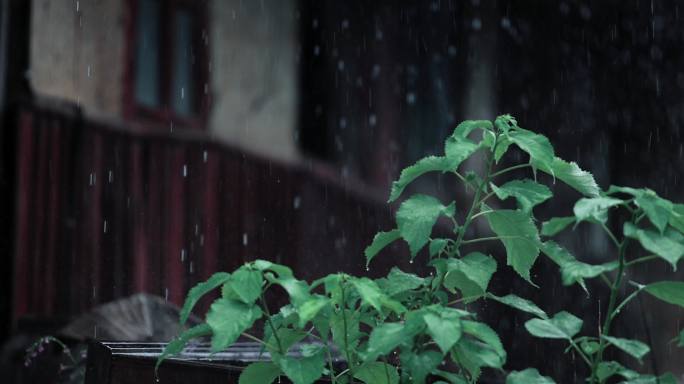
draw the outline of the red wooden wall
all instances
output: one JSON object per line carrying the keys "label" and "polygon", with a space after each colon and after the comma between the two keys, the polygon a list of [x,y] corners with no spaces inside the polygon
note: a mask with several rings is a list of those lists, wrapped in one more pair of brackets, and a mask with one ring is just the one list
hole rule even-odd
{"label": "red wooden wall", "polygon": [[333,271],[363,272],[363,250],[377,230],[391,226],[390,213],[381,198],[340,179],[334,169],[312,163],[307,166],[288,166],[251,155],[213,141],[198,132],[166,132],[97,121],[84,117],[76,107],[34,102],[21,108],[18,120],[18,179],[14,288],[14,320],[27,316],[73,316],[97,304],[142,291],[164,296],[174,303],[181,303],[189,287],[218,270],[231,270],[246,260],[265,258],[289,264],[303,277],[310,279]]}

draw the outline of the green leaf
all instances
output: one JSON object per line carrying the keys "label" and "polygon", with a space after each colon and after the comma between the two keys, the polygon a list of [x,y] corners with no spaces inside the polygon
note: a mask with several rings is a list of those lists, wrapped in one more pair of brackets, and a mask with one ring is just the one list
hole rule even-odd
{"label": "green leaf", "polygon": [[423,315],[423,319],[427,327],[427,332],[433,339],[444,354],[448,353],[455,343],[460,339],[462,332],[461,319],[462,315],[450,308],[438,306],[432,310],[428,311]]}
{"label": "green leaf", "polygon": [[507,137],[521,149],[529,154],[531,159],[532,159],[536,162],[550,166],[552,165],[554,158],[554,150],[548,139],[544,136],[518,127],[517,129],[508,132]]}
{"label": "green leaf", "polygon": [[260,297],[262,290],[263,279],[261,271],[251,269],[245,266],[243,266],[233,273],[229,283],[241,301],[247,304],[252,304]]}
{"label": "green leaf", "polygon": [[501,361],[501,366],[506,360],[506,352],[496,332],[485,323],[467,320],[462,321],[463,332],[472,336],[480,340],[493,349]]}
{"label": "green leaf", "polygon": [[393,267],[390,271],[386,279],[381,279],[381,289],[389,296],[393,296],[398,294],[416,289],[425,284],[425,279],[414,274],[410,274],[403,271],[396,267]]}
{"label": "green leaf", "polygon": [[278,366],[271,362],[255,362],[247,366],[240,375],[239,380],[239,384],[270,384],[280,376],[282,372]]}
{"label": "green leaf", "polygon": [[399,384],[399,376],[396,367],[382,362],[369,362],[364,364],[355,370],[354,377],[364,383],[369,384]]}
{"label": "green leaf", "polygon": [[637,372],[630,370],[626,368],[620,364],[614,361],[603,361],[598,364],[596,371],[596,375],[600,382],[603,382],[607,379],[617,374],[627,379],[634,379],[640,376]]}
{"label": "green leaf", "polygon": [[567,226],[575,221],[575,217],[555,217],[543,223],[542,226],[541,234],[545,236],[553,236],[565,229]]}
{"label": "green leaf", "polygon": [[408,244],[413,258],[428,241],[430,237],[433,227],[440,215],[449,217],[453,217],[455,211],[455,207],[453,203],[445,206],[437,199],[431,196],[421,194],[417,194],[404,201],[399,208],[396,214],[396,221],[401,235]]}
{"label": "green leaf", "polygon": [[417,178],[428,172],[443,172],[454,171],[459,166],[454,161],[445,157],[429,156],[419,160],[413,165],[406,168],[402,171],[398,180],[393,182],[388,202],[393,202],[402,194],[407,185],[414,181]]}
{"label": "green leaf", "polygon": [[618,264],[614,261],[598,265],[591,265],[579,261],[568,251],[553,241],[548,241],[542,244],[542,252],[559,265],[563,284],[567,286],[577,283],[588,293],[584,280],[586,278],[594,278],[600,276],[602,273],[611,271],[617,268]]}
{"label": "green leaf", "polygon": [[507,264],[511,266],[522,277],[529,282],[531,282],[529,272],[539,254],[539,236],[535,225],[529,216],[520,211],[508,210],[496,210],[486,215],[488,221],[493,232],[499,237],[505,248],[507,253]]}
{"label": "green leaf", "polygon": [[[441,370],[436,370],[435,369],[434,374],[439,376],[448,380],[450,384],[467,384],[468,382],[464,376],[463,375]],[[441,383],[439,382],[435,382],[434,384]],[[442,383],[447,384],[447,383],[442,382]]]}
{"label": "green leaf", "polygon": [[510,197],[514,197],[517,200],[520,210],[528,214],[530,213],[535,206],[547,200],[552,197],[552,192],[544,185],[528,179],[522,180],[514,180],[506,183],[499,187],[490,183],[492,189],[500,200],[504,200]]}
{"label": "green leaf", "polygon": [[330,301],[327,297],[322,296],[318,295],[312,295],[310,299],[309,299],[303,303],[297,308],[297,312],[299,317],[299,327],[302,328],[310,321],[324,308],[329,305]]}
{"label": "green leaf", "polygon": [[267,271],[271,271],[276,273],[280,277],[293,277],[292,271],[289,267],[282,265],[273,263],[267,260],[257,259],[252,264],[255,268],[263,272]]}
{"label": "green leaf", "polygon": [[452,137],[465,138],[473,131],[479,129],[490,131],[494,129],[491,121],[485,120],[465,120],[458,125],[453,132]]}
{"label": "green leaf", "polygon": [[528,368],[522,371],[513,371],[507,376],[506,380],[506,384],[555,384],[555,381],[550,378],[546,376],[542,376],[537,369],[533,368]]}
{"label": "green leaf", "polygon": [[478,150],[480,146],[469,139],[461,137],[457,135],[453,135],[445,140],[445,156],[453,167],[450,169],[455,171],[462,162]]}
{"label": "green leaf", "polygon": [[401,323],[384,323],[373,329],[368,340],[367,348],[363,355],[365,361],[372,361],[376,360],[378,356],[386,355],[402,344],[407,343],[411,343],[412,338],[415,334],[415,329],[410,327],[406,327]]}
{"label": "green leaf", "polygon": [[212,332],[210,327],[206,324],[201,324],[184,331],[176,338],[166,345],[162,353],[158,358],[155,365],[155,372],[161,363],[166,359],[182,352],[185,346],[190,340],[205,336],[209,336]]}
{"label": "green leaf", "polygon": [[190,290],[182,308],[180,312],[180,321],[181,325],[185,324],[193,308],[202,296],[217,288],[230,280],[230,274],[223,272],[217,272],[204,282],[199,283]]}
{"label": "green leaf", "polygon": [[574,206],[573,212],[576,218],[577,222],[589,220],[590,221],[596,221],[600,223],[605,223],[608,217],[607,213],[609,208],[623,204],[623,201],[619,199],[607,197],[595,197],[593,198],[583,198],[578,200]]}
{"label": "green leaf", "polygon": [[550,319],[533,319],[526,322],[525,327],[529,333],[536,337],[556,339],[566,339],[571,340],[581,329],[583,321],[568,312],[562,311]]}
{"label": "green leaf", "polygon": [[434,239],[430,240],[429,249],[429,253],[430,257],[433,257],[437,255],[445,249],[448,243],[448,239],[437,238],[439,239]]}
{"label": "green leaf", "polygon": [[637,239],[644,249],[654,253],[665,260],[670,263],[675,271],[678,262],[684,255],[684,235],[672,229],[668,229],[662,234],[652,230],[642,229],[635,226],[630,222],[625,223],[623,231],[625,236]]}
{"label": "green leaf", "polygon": [[351,280],[352,284],[355,288],[364,303],[370,305],[378,311],[378,312],[383,313],[383,307],[391,310],[398,314],[405,312],[406,308],[399,302],[390,298],[382,292],[375,282],[367,278],[363,277],[364,278],[355,278]]}
{"label": "green leaf", "polygon": [[333,337],[333,341],[337,346],[343,350],[347,349],[352,350],[356,349],[361,333],[359,328],[360,324],[360,314],[356,311],[352,311],[348,309],[344,309],[332,314],[330,324]]}
{"label": "green leaf", "polygon": [[684,328],[679,334],[678,338],[678,342],[677,346],[680,347],[684,347]]}
{"label": "green leaf", "polygon": [[555,179],[559,179],[574,189],[586,196],[593,197],[599,196],[600,190],[592,174],[583,170],[574,162],[567,162],[555,156],[553,160],[550,164],[546,164],[540,161],[532,160],[532,165],[542,171],[553,176]]}
{"label": "green leaf", "polygon": [[506,305],[517,309],[521,311],[529,313],[543,319],[547,319],[548,315],[541,309],[535,304],[532,301],[525,299],[513,294],[509,294],[505,296],[501,297],[491,294],[487,295],[494,300]]}
{"label": "green leaf", "polygon": [[495,147],[494,158],[496,163],[498,164],[500,160],[503,156],[508,150],[512,142],[508,137],[504,136],[499,136],[499,137],[496,148]]}
{"label": "green leaf", "polygon": [[670,216],[673,210],[673,204],[669,201],[659,197],[653,191],[647,190],[646,192],[636,198],[635,201],[636,205],[643,209],[644,212],[651,222],[659,231],[662,235],[670,220]]}
{"label": "green leaf", "polygon": [[673,204],[673,210],[669,218],[669,223],[673,228],[677,229],[680,233],[684,233],[684,204]]}
{"label": "green leaf", "polygon": [[[278,338],[275,337],[269,327],[265,327],[264,338],[268,345],[266,349],[273,355],[287,352],[292,346],[305,338],[309,334],[302,330],[282,327],[277,329],[276,331]],[[282,346],[282,352],[278,349]],[[278,340],[281,342],[279,346]]]}
{"label": "green leaf", "polygon": [[251,327],[254,322],[261,317],[262,313],[258,307],[245,304],[239,301],[224,299],[217,299],[211,306],[206,319],[207,324],[211,327],[213,335],[211,343],[211,348],[214,352],[223,350],[236,341],[242,332]]}
{"label": "green leaf", "polygon": [[584,353],[588,355],[592,355],[596,353],[599,349],[600,345],[598,342],[592,341],[582,340],[580,343],[580,347]]}
{"label": "green leaf", "polygon": [[503,358],[494,348],[487,344],[468,338],[462,338],[460,342],[455,345],[452,350],[451,358],[468,371],[475,381],[480,375],[481,367],[501,368],[505,362],[505,355]]}
{"label": "green leaf", "polygon": [[641,341],[614,337],[604,335],[603,338],[611,344],[639,360],[649,352],[650,350],[649,346],[642,342]]}
{"label": "green leaf", "polygon": [[401,237],[400,231],[396,229],[391,231],[385,232],[379,232],[375,235],[371,244],[366,248],[364,252],[366,259],[366,266],[368,266],[373,258],[383,249],[388,245]]}
{"label": "green leaf", "polygon": [[407,370],[410,374],[413,383],[425,383],[426,377],[436,369],[442,361],[442,356],[439,352],[432,350],[416,353],[409,350],[404,350],[400,356],[402,368]]}
{"label": "green leaf", "polygon": [[684,282],[676,281],[662,281],[647,285],[644,289],[649,293],[659,299],[668,303],[684,307]]}
{"label": "green leaf", "polygon": [[496,261],[490,256],[478,252],[474,252],[469,254],[461,259],[452,258],[447,260],[447,272],[444,278],[444,287],[452,291],[456,288],[460,290],[466,302],[472,301],[478,297],[484,295],[488,286],[490,280],[497,268]]}
{"label": "green leaf", "polygon": [[288,378],[295,384],[312,384],[322,376],[325,363],[325,357],[323,349],[319,348],[316,352],[300,358],[297,358],[288,356],[278,359],[277,363]]}
{"label": "green leaf", "polygon": [[495,120],[494,125],[499,133],[508,133],[510,130],[518,127],[517,121],[514,117],[509,114],[499,115]]}
{"label": "green leaf", "polygon": [[271,283],[279,285],[288,293],[291,302],[295,307],[299,307],[310,298],[309,288],[306,282],[302,281],[290,276],[282,276],[277,278],[269,278]]}

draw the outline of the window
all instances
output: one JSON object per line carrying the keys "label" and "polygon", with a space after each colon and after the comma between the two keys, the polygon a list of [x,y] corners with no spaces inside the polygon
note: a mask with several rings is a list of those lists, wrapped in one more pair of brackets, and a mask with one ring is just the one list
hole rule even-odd
{"label": "window", "polygon": [[204,1],[178,0],[129,0],[131,12],[129,32],[130,36],[128,65],[129,73],[129,85],[125,97],[126,116],[133,119],[166,123],[170,121],[180,125],[195,128],[202,126],[208,101],[207,72],[207,34]]}

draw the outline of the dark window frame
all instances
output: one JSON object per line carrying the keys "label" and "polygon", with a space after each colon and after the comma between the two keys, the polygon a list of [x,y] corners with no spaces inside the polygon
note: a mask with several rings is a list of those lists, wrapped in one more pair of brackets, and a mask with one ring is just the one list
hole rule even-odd
{"label": "dark window frame", "polygon": [[[123,97],[123,115],[127,119],[159,126],[171,124],[175,127],[202,130],[206,128],[211,100],[209,82],[209,30],[206,0],[160,0],[159,62],[158,66],[160,106],[156,107],[142,105],[137,102],[135,93],[137,33],[137,21],[139,0],[127,0],[127,10],[125,23],[126,33],[124,86]],[[192,44],[195,61],[192,67],[193,90],[192,113],[189,117],[180,115],[173,110],[173,99],[171,90],[173,79],[174,40],[176,32],[174,13],[179,8],[189,11],[192,17]]]}

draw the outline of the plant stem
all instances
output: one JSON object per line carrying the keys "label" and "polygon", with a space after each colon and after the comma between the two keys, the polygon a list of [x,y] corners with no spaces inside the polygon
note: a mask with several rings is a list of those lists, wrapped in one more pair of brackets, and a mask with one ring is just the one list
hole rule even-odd
{"label": "plant stem", "polygon": [[[486,172],[482,181],[478,186],[475,192],[470,209],[469,210],[466,215],[463,226],[462,226],[456,241],[455,248],[458,249],[462,243],[463,237],[473,218],[474,211],[478,205],[482,202],[480,199],[483,189],[488,183],[490,178],[493,161],[493,157],[490,153],[487,163]],[[492,152],[496,149],[496,143],[492,151]]]}
{"label": "plant stem", "polygon": [[625,266],[627,267],[644,262],[646,262],[657,258],[660,257],[654,254],[652,254],[650,255],[635,259],[631,261],[627,262]]}
{"label": "plant stem", "polygon": [[[534,241],[533,240],[525,236],[509,235],[511,236],[495,236],[479,238],[464,240],[462,240],[461,244],[470,244],[479,242],[490,241],[505,239],[510,239],[514,238],[521,239],[526,239],[530,241]],[[491,212],[486,212],[489,213]]]}
{"label": "plant stem", "polygon": [[[494,212],[494,210],[487,210],[485,211],[481,211],[476,214],[473,215],[471,219],[474,219],[480,216]],[[489,194],[486,196],[480,201],[484,201],[487,196],[490,196],[490,194]]]}
{"label": "plant stem", "polygon": [[617,297],[620,288],[625,267],[625,252],[628,244],[628,240],[624,238],[623,242],[619,243],[618,252],[618,268],[617,275],[613,284],[611,290],[606,318],[602,328],[600,330],[598,351],[594,362],[591,367],[592,372],[591,383],[599,383],[598,377],[596,375],[598,364],[602,363],[603,356],[603,352],[606,346],[604,335],[609,335],[611,325],[616,313],[616,305]]}
{"label": "plant stem", "polygon": [[264,312],[266,315],[267,322],[272,331],[273,335],[276,340],[278,348],[279,353],[283,354],[284,353],[280,338],[279,337],[274,325],[273,325],[270,312],[266,303],[264,295],[262,290],[260,297],[260,299]]}
{"label": "plant stem", "polygon": [[628,296],[616,307],[614,313],[615,311],[616,317],[618,313],[619,314],[622,309],[626,304],[637,296],[645,287],[646,286],[639,286],[637,289]]}
{"label": "plant stem", "polygon": [[606,223],[601,223],[601,226],[611,239],[616,246],[617,247],[621,246],[620,245],[620,243],[617,239],[613,233],[605,224]]}
{"label": "plant stem", "polygon": [[253,341],[257,342],[270,349],[275,349],[274,346],[273,346],[261,339],[246,332],[243,332],[242,335],[243,336]]}
{"label": "plant stem", "polygon": [[592,367],[592,363],[589,359],[583,352],[580,347],[576,344],[574,340],[570,339],[570,343],[571,345],[582,358],[589,367]]}
{"label": "plant stem", "polygon": [[515,170],[530,167],[532,166],[529,164],[517,164],[519,165],[512,166],[496,172],[491,175],[491,179],[498,176],[509,172]]}
{"label": "plant stem", "polygon": [[349,350],[348,332],[348,328],[345,305],[346,306],[345,290],[344,287],[345,281],[343,280],[341,284],[341,306],[344,330],[344,347],[348,365],[348,371],[353,379],[353,362],[351,358],[351,354]]}

